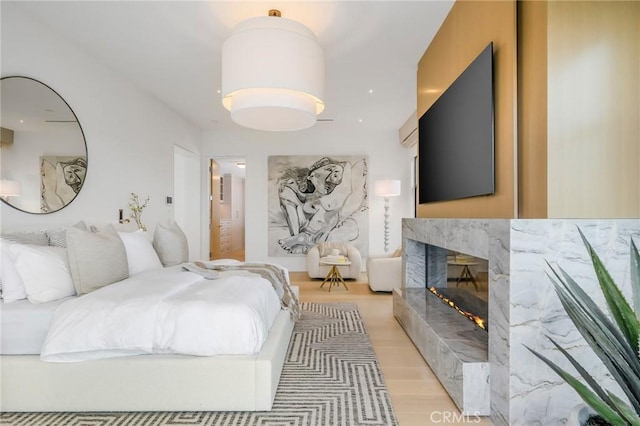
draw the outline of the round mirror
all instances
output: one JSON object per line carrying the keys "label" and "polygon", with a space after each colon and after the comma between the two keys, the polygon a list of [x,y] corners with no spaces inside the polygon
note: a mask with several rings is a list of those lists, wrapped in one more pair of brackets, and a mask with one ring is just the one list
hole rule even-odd
{"label": "round mirror", "polygon": [[60,210],[73,201],[82,188],[87,170],[87,152],[84,134],[75,114],[63,98],[48,86],[36,80],[25,77],[13,76],[0,79],[1,106],[0,125],[1,130],[0,151],[0,196],[3,202],[19,210],[30,213],[45,214]]}

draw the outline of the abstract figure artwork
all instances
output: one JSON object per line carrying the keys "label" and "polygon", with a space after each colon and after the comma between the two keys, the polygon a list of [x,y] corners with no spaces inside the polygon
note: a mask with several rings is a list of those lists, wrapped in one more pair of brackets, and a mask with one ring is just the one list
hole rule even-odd
{"label": "abstract figure artwork", "polygon": [[49,212],[56,211],[70,203],[76,196],[79,192],[84,182],[87,168],[87,160],[85,156],[41,156],[40,161],[41,187],[41,212],[45,213]]}
{"label": "abstract figure artwork", "polygon": [[365,254],[368,250],[368,235],[367,156],[271,156],[268,161],[269,179],[269,256],[303,255],[319,242],[330,241],[348,242]]}

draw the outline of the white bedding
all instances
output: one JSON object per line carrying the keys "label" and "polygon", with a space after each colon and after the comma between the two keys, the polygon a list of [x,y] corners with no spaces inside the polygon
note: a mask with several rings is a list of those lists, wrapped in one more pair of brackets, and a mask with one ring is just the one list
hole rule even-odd
{"label": "white bedding", "polygon": [[9,303],[0,303],[0,355],[21,355],[40,354],[40,352],[55,311],[59,305],[72,298],[68,297],[51,302],[35,304],[26,299],[16,301]]}
{"label": "white bedding", "polygon": [[280,300],[269,281],[259,276],[242,274],[207,281],[200,276],[176,267],[146,272],[66,302],[57,309],[42,349],[41,359],[54,362],[66,362],[142,354],[179,354],[203,356],[253,354],[259,351],[267,337],[270,328],[281,308]]}

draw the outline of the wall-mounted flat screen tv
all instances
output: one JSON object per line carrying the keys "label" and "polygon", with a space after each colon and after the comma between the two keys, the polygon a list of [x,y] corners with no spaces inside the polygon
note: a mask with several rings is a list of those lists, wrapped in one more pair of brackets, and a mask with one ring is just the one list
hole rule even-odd
{"label": "wall-mounted flat screen tv", "polygon": [[495,193],[494,161],[493,46],[491,42],[423,115],[419,120],[418,168],[419,178],[419,204],[488,195]]}

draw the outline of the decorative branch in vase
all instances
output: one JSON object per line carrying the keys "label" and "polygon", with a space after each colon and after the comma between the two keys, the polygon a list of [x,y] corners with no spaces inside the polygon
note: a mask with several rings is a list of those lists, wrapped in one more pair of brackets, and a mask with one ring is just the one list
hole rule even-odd
{"label": "decorative branch in vase", "polygon": [[147,196],[141,204],[140,198],[137,194],[132,192],[131,195],[131,199],[129,203],[130,214],[130,218],[135,221],[139,229],[145,231],[147,230],[146,226],[142,222],[141,217],[143,210],[147,207],[149,200],[149,196]]}

